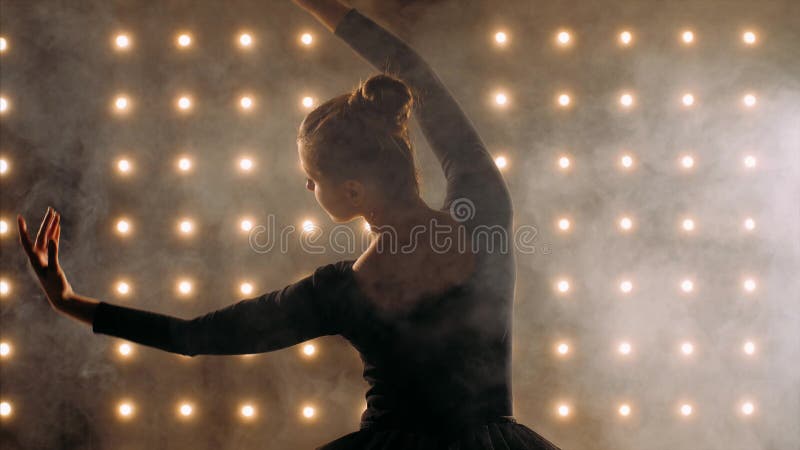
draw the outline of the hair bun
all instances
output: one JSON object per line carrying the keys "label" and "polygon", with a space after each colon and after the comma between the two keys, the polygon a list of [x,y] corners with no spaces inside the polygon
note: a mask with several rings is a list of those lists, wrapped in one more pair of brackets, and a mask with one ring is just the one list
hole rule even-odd
{"label": "hair bun", "polygon": [[378,74],[372,76],[360,85],[352,94],[354,102],[363,109],[374,111],[390,124],[394,126],[403,126],[409,118],[413,101],[411,90],[402,80],[386,74]]}

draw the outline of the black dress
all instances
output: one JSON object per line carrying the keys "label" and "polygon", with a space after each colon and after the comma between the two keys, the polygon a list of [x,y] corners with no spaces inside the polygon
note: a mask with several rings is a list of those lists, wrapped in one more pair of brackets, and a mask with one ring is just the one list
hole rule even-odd
{"label": "black dress", "polygon": [[311,275],[286,286],[188,320],[104,302],[97,306],[92,332],[114,336],[174,353],[192,356],[200,354],[251,354],[279,350],[323,335],[343,335],[359,352],[364,365],[363,377],[370,386],[366,393],[367,407],[361,418],[360,429],[316,448],[320,450],[359,449],[443,449],[473,450],[530,449],[559,450],[555,445],[513,418],[511,390],[511,331],[515,269],[512,236],[512,204],[506,184],[472,124],[429,65],[404,42],[352,8],[338,25],[334,33],[374,67],[403,79],[410,86],[415,97],[414,116],[446,174],[447,192],[443,208],[463,225],[464,236],[477,256],[476,269],[468,280],[437,295],[429,295],[406,310],[379,308],[362,293],[353,275],[353,260],[342,260],[318,267]]}

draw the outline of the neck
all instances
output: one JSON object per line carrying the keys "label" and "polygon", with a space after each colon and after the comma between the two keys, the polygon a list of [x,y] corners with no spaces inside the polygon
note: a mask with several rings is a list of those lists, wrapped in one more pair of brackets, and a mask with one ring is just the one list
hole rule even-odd
{"label": "neck", "polygon": [[405,242],[410,240],[412,228],[417,225],[424,224],[430,215],[431,211],[430,207],[418,196],[413,196],[411,198],[403,200],[384,202],[381,206],[372,208],[365,214],[365,218],[369,224],[371,229],[378,231],[388,231],[393,233],[399,242]]}

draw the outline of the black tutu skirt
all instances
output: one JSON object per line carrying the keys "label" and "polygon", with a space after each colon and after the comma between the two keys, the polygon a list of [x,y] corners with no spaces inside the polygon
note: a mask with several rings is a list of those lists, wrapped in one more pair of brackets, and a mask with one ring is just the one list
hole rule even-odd
{"label": "black tutu skirt", "polygon": [[315,449],[316,450],[507,450],[561,450],[560,448],[526,426],[509,417],[504,417],[484,424],[467,427],[456,433],[451,432],[443,433],[422,432],[397,429],[376,429],[368,428],[347,434]]}

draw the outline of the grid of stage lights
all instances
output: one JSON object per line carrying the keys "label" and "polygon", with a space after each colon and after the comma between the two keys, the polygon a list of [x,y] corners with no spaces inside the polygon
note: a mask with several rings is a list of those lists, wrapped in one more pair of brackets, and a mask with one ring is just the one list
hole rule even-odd
{"label": "grid of stage lights", "polygon": [[[207,108],[200,93],[182,91],[163,101],[178,114],[188,115],[198,108]],[[135,237],[140,219],[136,213],[108,218],[109,227],[121,240]],[[122,117],[139,113],[137,99],[130,93],[121,91],[109,99],[111,116]],[[270,106],[256,90],[241,91],[230,101],[241,114]],[[175,216],[173,232],[176,238],[187,239],[202,233],[202,218],[187,216]],[[174,34],[172,45],[179,52],[202,51],[203,39],[199,33],[181,29]],[[689,301],[703,289],[702,281],[689,274],[673,281],[674,291]],[[649,102],[647,95],[622,86],[613,102],[622,110],[634,109],[640,103]],[[188,274],[173,280],[175,299],[191,299],[201,288],[198,280]],[[608,343],[608,352],[630,360],[645,350],[621,335],[618,340]],[[613,224],[620,234],[631,234],[649,225],[626,211],[620,211]],[[112,169],[121,178],[135,176],[137,172],[136,151],[128,150],[116,160]],[[111,44],[119,54],[136,52],[136,43],[147,38],[121,31],[110,38]],[[617,157],[607,162],[609,166],[623,172],[635,170],[641,159],[634,150],[622,149]],[[190,176],[203,159],[178,149],[179,156],[171,163],[176,174]],[[639,283],[632,277],[623,274],[608,285],[622,298],[636,296]],[[564,28],[554,31],[552,45],[567,52],[581,42],[574,30]],[[561,149],[554,149],[553,170],[568,173],[581,163],[580,159]],[[675,218],[675,232],[690,235],[702,232],[702,217],[687,215]],[[552,281],[554,292],[566,302],[575,296],[575,279],[566,274]],[[240,155],[231,161],[231,170],[243,176],[262,169],[252,155]],[[552,93],[554,109],[580,108],[580,99],[573,91],[564,90]],[[134,400],[125,398],[110,407],[120,420],[131,419],[142,412]],[[675,156],[679,170],[690,172],[704,163],[690,150],[677,149]],[[117,297],[129,297],[137,290],[134,277],[120,275],[109,290]],[[675,343],[675,354],[690,360],[704,350],[688,336]],[[675,415],[686,418],[703,413],[702,406],[688,399],[678,399],[674,405]],[[570,358],[580,351],[580,345],[568,340],[558,340],[552,345],[555,358]],[[172,406],[177,417],[188,420],[197,415],[201,406],[187,398]],[[702,93],[683,91],[676,94],[674,101],[685,109],[697,108],[703,102]],[[241,50],[251,50],[259,43],[256,34],[250,30],[237,33],[232,39],[233,45]],[[554,232],[564,234],[573,233],[579,225],[566,213],[552,219]],[[259,223],[251,215],[245,212],[231,221],[230,227],[246,235]],[[755,339],[747,338],[729,344],[745,358],[756,358],[758,345]],[[496,108],[513,107],[514,93],[501,87],[489,93]],[[730,98],[746,111],[756,108],[760,100],[756,92],[746,91]],[[244,420],[253,420],[258,416],[262,406],[245,399],[234,413]],[[624,29],[610,37],[620,48],[630,48],[638,43],[635,31]],[[703,37],[696,30],[682,29],[677,32],[677,43],[686,47],[696,46]],[[242,279],[232,289],[232,295],[252,296],[259,289],[253,280]],[[575,413],[575,405],[566,399],[554,402],[553,415],[566,419]],[[758,278],[744,273],[737,290],[751,296],[758,291]],[[626,400],[610,407],[619,417],[626,418],[636,414],[638,408],[632,401]],[[115,354],[121,361],[136,358],[136,345],[126,342],[118,342]],[[756,414],[756,404],[749,398],[735,402],[731,409],[743,416]],[[508,30],[498,30],[491,35],[496,47],[505,48],[513,44],[513,34]],[[0,92],[0,116],[14,114],[13,93]],[[298,406],[298,417],[310,421],[320,415],[315,404],[304,403]],[[10,302],[13,295],[12,281],[3,275],[0,279],[0,299]],[[8,155],[0,154],[0,178],[13,177],[13,162]],[[318,102],[309,93],[297,93],[297,105],[299,110],[308,110]],[[298,353],[301,358],[315,358],[321,350],[316,343],[303,343]],[[745,47],[755,47],[760,41],[755,30],[742,31],[740,42]],[[0,359],[7,360],[14,358],[14,343],[5,338],[0,344]],[[757,169],[757,155],[744,151],[740,165],[746,170]],[[307,31],[297,35],[298,48],[315,46],[316,37]],[[309,233],[320,228],[311,218],[298,219],[297,229]],[[756,218],[747,216],[737,220],[743,232],[756,230]],[[11,400],[1,399],[0,417],[12,417],[15,406]],[[496,154],[494,160],[499,169],[506,170],[512,165],[508,154]],[[0,222],[0,238],[9,239],[11,218],[1,217]],[[3,35],[0,39],[0,54],[5,55],[13,50],[11,38]],[[369,225],[365,223],[363,228],[369,232]]]}

